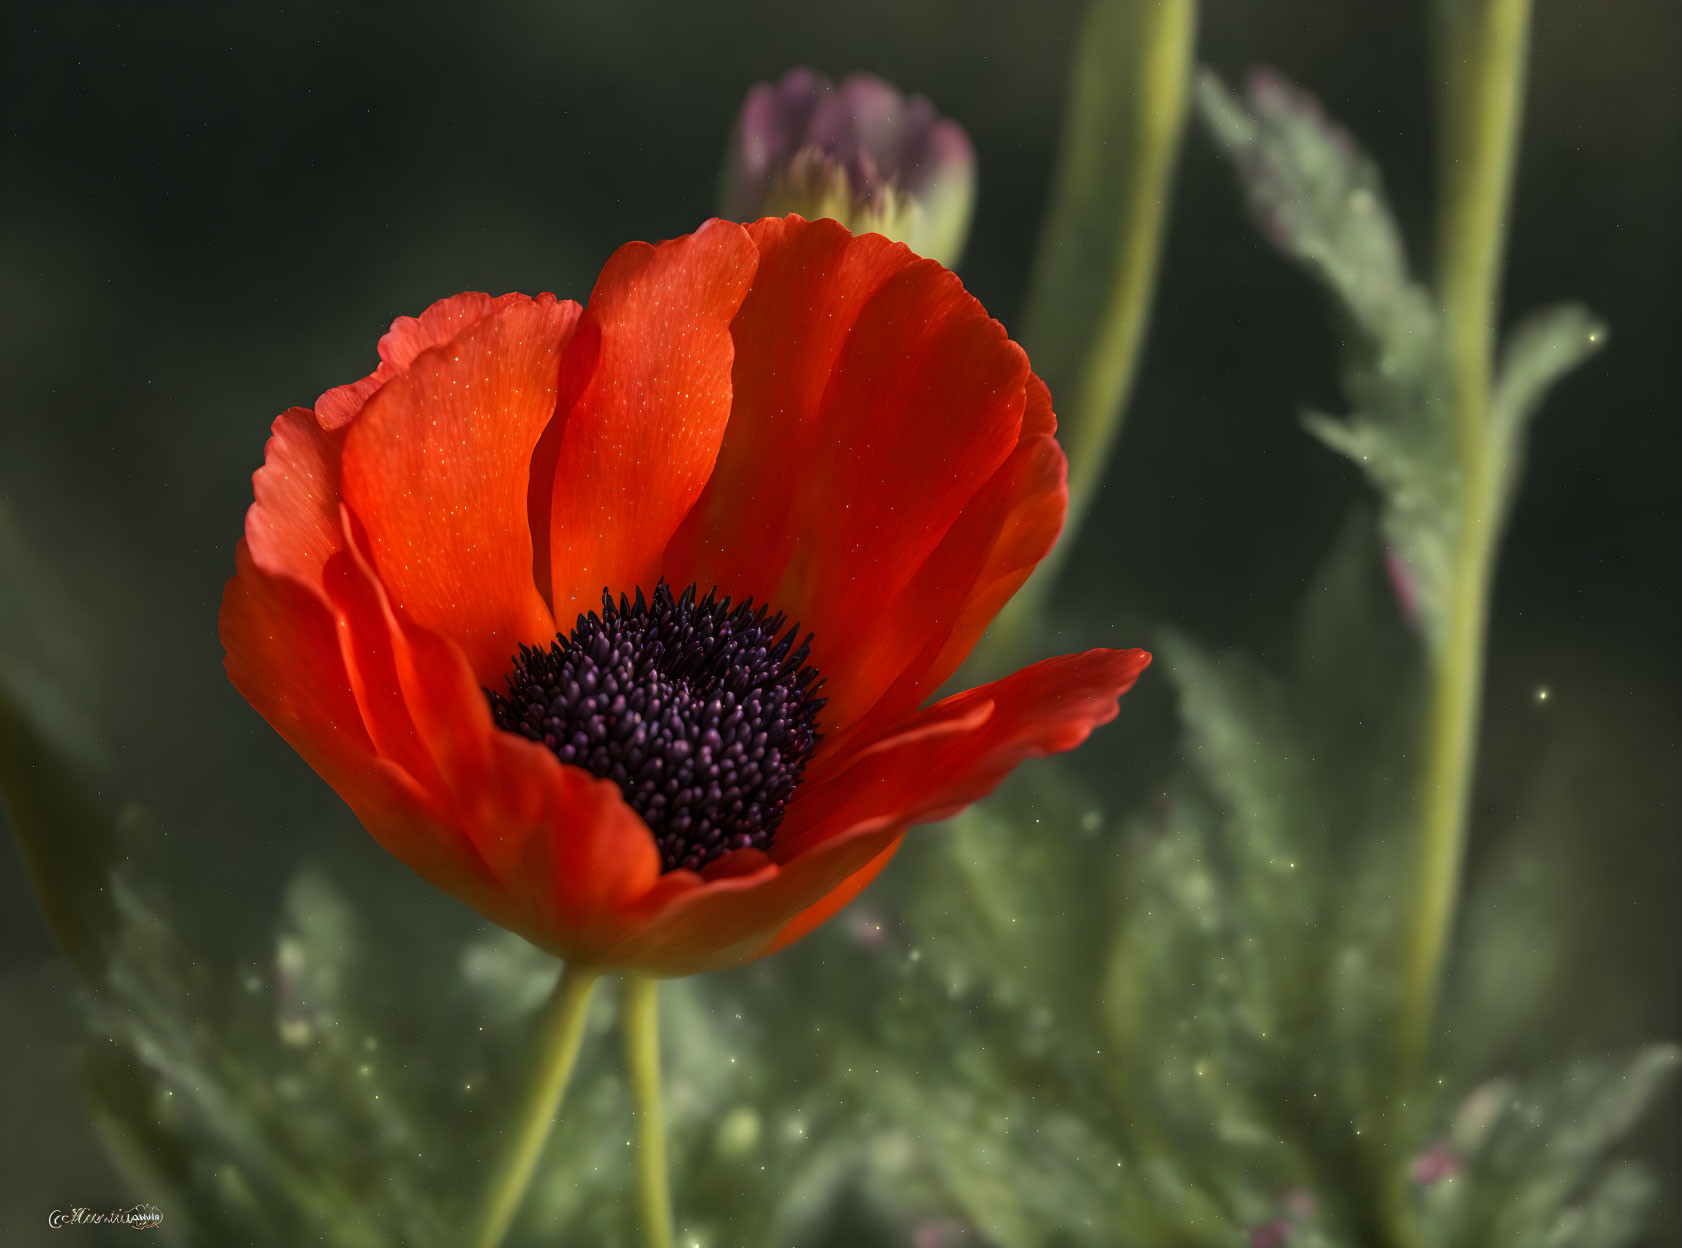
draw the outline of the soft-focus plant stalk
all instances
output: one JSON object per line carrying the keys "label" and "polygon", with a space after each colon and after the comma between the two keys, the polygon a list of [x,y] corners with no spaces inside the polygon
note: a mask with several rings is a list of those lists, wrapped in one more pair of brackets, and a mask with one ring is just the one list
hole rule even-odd
{"label": "soft-focus plant stalk", "polygon": [[1462,520],[1445,632],[1432,657],[1420,800],[1422,822],[1415,911],[1405,967],[1402,1041],[1405,1069],[1416,1074],[1428,1055],[1441,974],[1456,911],[1474,771],[1489,603],[1500,523],[1500,450],[1490,434],[1490,406],[1499,278],[1523,98],[1530,0],[1437,0],[1436,11],[1441,95],[1437,289],[1445,312],[1454,417],[1462,478]]}
{"label": "soft-focus plant stalk", "polygon": [[1021,339],[1036,370],[1049,386],[1070,465],[1068,518],[1062,539],[995,625],[991,644],[1012,647],[1038,617],[1080,529],[1117,437],[1135,372],[1158,270],[1175,161],[1184,125],[1195,58],[1196,0],[1094,0],[1085,19],[1048,214],[1029,291]]}
{"label": "soft-focus plant stalk", "polygon": [[97,790],[72,765],[64,751],[55,747],[15,693],[4,662],[0,660],[0,821],[11,825],[32,888],[52,936],[77,972],[98,983],[106,959],[102,945],[117,922],[107,883],[108,872],[122,857],[115,830],[116,821],[89,793]]}
{"label": "soft-focus plant stalk", "polygon": [[566,964],[542,1015],[539,1033],[537,1066],[526,1095],[523,1112],[506,1157],[495,1174],[475,1236],[471,1242],[474,1248],[498,1248],[506,1237],[543,1152],[580,1049],[592,989],[599,975],[596,969]]}
{"label": "soft-focus plant stalk", "polygon": [[660,1066],[657,1000],[658,980],[632,974],[625,979],[623,1020],[626,1051],[638,1134],[637,1159],[638,1202],[647,1248],[672,1248],[673,1236],[665,1136],[665,1121]]}

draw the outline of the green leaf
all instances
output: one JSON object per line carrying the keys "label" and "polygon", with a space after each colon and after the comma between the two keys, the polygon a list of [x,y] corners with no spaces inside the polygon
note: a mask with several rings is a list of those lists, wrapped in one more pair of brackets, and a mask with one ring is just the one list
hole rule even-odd
{"label": "green leaf", "polygon": [[1626,1163],[1611,1167],[1579,1203],[1563,1211],[1552,1228],[1540,1241],[1540,1248],[1620,1248],[1636,1239],[1642,1230],[1648,1214],[1657,1197],[1657,1184],[1642,1167]]}
{"label": "green leaf", "polygon": [[1604,802],[1595,783],[1584,774],[1576,743],[1562,739],[1538,760],[1518,814],[1469,880],[1459,942],[1461,952],[1448,973],[1445,1040],[1455,1065],[1462,1069],[1494,1069],[1518,1059],[1536,1060],[1547,1048],[1536,1033],[1573,1008],[1553,993],[1575,937],[1562,917],[1575,912],[1570,900],[1580,891],[1580,864],[1575,848],[1586,812],[1598,812]]}
{"label": "green leaf", "polygon": [[1524,425],[1557,379],[1599,348],[1606,331],[1587,311],[1571,305],[1538,311],[1517,328],[1508,344],[1475,457],[1466,461],[1455,433],[1444,325],[1432,292],[1411,277],[1399,231],[1387,206],[1375,166],[1349,135],[1327,119],[1314,99],[1273,73],[1257,73],[1242,101],[1205,71],[1198,92],[1206,129],[1235,165],[1251,216],[1265,237],[1315,276],[1328,290],[1345,325],[1342,335],[1344,391],[1353,411],[1345,420],[1312,411],[1303,417],[1308,431],[1366,472],[1383,498],[1382,530],[1415,589],[1424,634],[1434,648],[1441,645],[1464,517],[1467,462],[1489,461],[1504,495],[1510,495],[1518,478]]}
{"label": "green leaf", "polygon": [[1409,622],[1400,567],[1386,568],[1387,555],[1370,509],[1358,507],[1314,577],[1300,616],[1288,693],[1302,746],[1315,761],[1315,789],[1326,809],[1330,827],[1364,829],[1368,837],[1394,834],[1412,815],[1413,779],[1410,757],[1418,740],[1424,653],[1417,631]]}
{"label": "green leaf", "polygon": [[1198,101],[1206,127],[1237,168],[1252,218],[1271,243],[1306,266],[1337,295],[1365,336],[1380,341],[1396,337],[1398,324],[1416,327],[1430,317],[1417,287],[1410,281],[1400,234],[1386,206],[1377,167],[1346,132],[1329,121],[1313,99],[1268,70],[1256,73],[1242,102],[1212,73],[1204,70],[1198,84]]}
{"label": "green leaf", "polygon": [[1497,381],[1491,399],[1491,422],[1505,437],[1514,437],[1543,401],[1551,388],[1566,374],[1605,347],[1607,336],[1606,326],[1581,305],[1565,304],[1534,311],[1513,330],[1505,347]]}
{"label": "green leaf", "polygon": [[1570,1073],[1560,1098],[1566,1109],[1563,1127],[1551,1137],[1546,1151],[1550,1159],[1561,1166],[1573,1167],[1590,1164],[1627,1134],[1682,1065],[1682,1050],[1673,1045],[1655,1045],[1640,1050],[1622,1062],[1585,1064]]}
{"label": "green leaf", "polygon": [[1502,460],[1502,483],[1504,492],[1510,495],[1519,479],[1526,426],[1558,380],[1603,348],[1607,338],[1607,328],[1585,308],[1568,303],[1532,312],[1514,329],[1507,342],[1490,403],[1490,436]]}
{"label": "green leaf", "polygon": [[1213,657],[1180,634],[1165,633],[1158,644],[1168,673],[1180,692],[1180,712],[1186,728],[1189,761],[1203,775],[1238,821],[1238,836],[1278,853],[1280,833],[1302,815],[1305,762],[1284,690],[1276,679],[1237,656]]}
{"label": "green leaf", "polygon": [[1429,1241],[1472,1248],[1549,1248],[1590,1243],[1613,1245],[1627,1242],[1638,1226],[1648,1186],[1636,1168],[1609,1163],[1609,1155],[1652,1104],[1682,1060],[1682,1049],[1658,1044],[1621,1059],[1578,1063],[1553,1076],[1529,1081],[1498,1080],[1476,1089],[1462,1104],[1443,1138],[1466,1169],[1448,1198],[1422,1201],[1422,1214]]}
{"label": "green leaf", "polygon": [[1343,386],[1353,411],[1344,421],[1316,412],[1304,416],[1308,431],[1366,472],[1384,501],[1381,527],[1415,586],[1424,635],[1435,645],[1443,635],[1461,512],[1462,484],[1453,435],[1443,329],[1430,292],[1411,278],[1398,230],[1384,198],[1375,166],[1348,134],[1329,122],[1313,99],[1274,74],[1257,74],[1242,102],[1206,72],[1199,94],[1205,121],[1213,137],[1235,163],[1252,217],[1265,237],[1301,264],[1327,288],[1343,321]]}
{"label": "green leaf", "polygon": [[[960,890],[970,901],[963,911],[944,919],[965,954],[944,964],[954,983],[984,980],[994,1001],[1047,1017],[1064,1026],[1090,1021],[1094,992],[1095,962],[1084,955],[1109,939],[1114,919],[1105,907],[1071,905],[1069,880],[1085,876],[1104,889],[1114,876],[1116,829],[1107,825],[1093,803],[1065,776],[1061,785],[1038,785],[1031,808],[1017,806],[1021,821],[1002,822],[989,807],[973,808],[957,817],[939,846],[946,889],[928,899],[942,905],[947,890]],[[1047,938],[1031,942],[1021,939],[1024,924],[1050,928]],[[1026,797],[1029,788],[1012,789]]]}

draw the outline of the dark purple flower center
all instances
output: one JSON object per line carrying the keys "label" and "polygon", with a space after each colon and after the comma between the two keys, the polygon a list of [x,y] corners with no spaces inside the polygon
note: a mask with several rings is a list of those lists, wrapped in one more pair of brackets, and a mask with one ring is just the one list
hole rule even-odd
{"label": "dark purple flower center", "polygon": [[699,868],[732,848],[767,848],[820,737],[816,727],[818,672],[806,664],[812,637],[797,645],[799,628],[749,600],[734,608],[714,591],[698,601],[693,584],[677,598],[662,579],[647,602],[639,588],[633,603],[622,594],[617,604],[604,588],[602,612],[579,616],[576,627],[544,649],[521,646],[503,694],[487,691],[497,726],[547,745],[563,761],[615,782],[653,831],[665,870]]}

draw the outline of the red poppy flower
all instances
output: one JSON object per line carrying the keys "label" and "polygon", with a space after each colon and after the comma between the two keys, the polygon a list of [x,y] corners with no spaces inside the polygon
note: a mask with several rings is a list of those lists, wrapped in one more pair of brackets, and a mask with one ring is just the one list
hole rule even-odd
{"label": "red poppy flower", "polygon": [[1070,749],[1110,718],[1149,656],[1101,649],[1051,660],[924,707],[1057,538],[1065,510],[1065,465],[1047,392],[1021,351],[946,269],[882,238],[792,216],[743,226],[714,220],[687,238],[622,247],[606,264],[586,307],[549,296],[461,294],[392,325],[375,372],[275,421],[219,619],[229,675],[240,692],[342,797],[381,844],[425,878],[541,947],[582,963],[673,976],[746,961],[789,943],[835,912],[887,863],[908,827],[945,818],[987,793],[1022,759]]}

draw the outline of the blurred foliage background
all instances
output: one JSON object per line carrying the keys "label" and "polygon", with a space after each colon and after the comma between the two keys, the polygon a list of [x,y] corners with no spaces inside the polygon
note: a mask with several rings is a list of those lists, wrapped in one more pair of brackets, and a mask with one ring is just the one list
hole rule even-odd
{"label": "blurred foliage background", "polygon": [[[361,6],[11,3],[0,10],[4,193],[0,198],[0,675],[118,808],[138,801],[123,843],[172,902],[171,923],[232,966],[269,963],[295,869],[325,863],[375,946],[404,949],[418,976],[454,960],[476,924],[382,855],[337,801],[222,678],[215,611],[271,416],[369,370],[386,323],[458,289],[548,289],[579,298],[619,242],[683,234],[710,213],[726,133],[746,87],[802,62],[834,75],[865,68],[931,98],[972,133],[980,156],[980,200],[963,277],[1007,327],[1019,313],[1048,184],[1080,5],[1073,3],[656,3]],[[1566,942],[1529,1032],[1510,1040],[1507,1062],[1623,1052],[1652,1037],[1682,1037],[1682,766],[1682,582],[1682,375],[1674,352],[1682,331],[1682,9],[1664,0],[1539,0],[1505,290],[1508,309],[1579,298],[1612,325],[1611,348],[1563,383],[1537,424],[1497,583],[1472,850],[1474,875],[1548,772],[1547,810],[1565,814],[1547,849],[1572,885],[1550,903]],[[1301,406],[1338,410],[1335,337],[1319,293],[1250,229],[1229,171],[1196,126],[1184,150],[1155,317],[1119,453],[1071,560],[1046,649],[1155,643],[1161,624],[1286,667],[1297,611],[1363,486],[1359,473],[1299,430]],[[1374,154],[1413,255],[1429,256],[1431,101],[1422,5],[1263,0],[1207,6],[1199,56],[1230,79],[1263,62],[1305,85]],[[52,1207],[124,1201],[72,1079],[70,1040],[80,1032],[69,976],[9,848],[0,852],[0,1102],[0,1235],[8,1244],[55,1243],[43,1223]],[[1143,806],[1167,787],[1184,750],[1169,682],[1154,671],[1077,761],[1111,813]],[[1649,1121],[1634,1150],[1655,1160],[1663,1193],[1651,1243],[1682,1244],[1682,1118],[1670,1111]],[[949,831],[927,830],[892,875],[927,874]],[[917,1012],[916,988],[898,984],[845,1009]],[[837,1209],[833,1243],[879,1242],[865,1214]],[[788,1103],[849,1103],[813,1066]],[[772,971],[752,967],[723,988],[750,999]],[[828,940],[874,948],[842,919]],[[821,975],[826,945],[798,953]],[[1039,801],[1028,773],[1015,808]]]}

